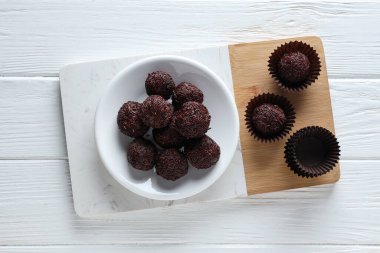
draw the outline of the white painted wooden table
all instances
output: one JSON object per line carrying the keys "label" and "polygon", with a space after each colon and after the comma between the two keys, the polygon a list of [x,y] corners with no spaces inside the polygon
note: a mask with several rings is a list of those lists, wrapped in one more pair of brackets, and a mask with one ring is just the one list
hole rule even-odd
{"label": "white painted wooden table", "polygon": [[[375,2],[335,3],[284,2],[210,1],[79,1],[0,1],[0,252],[136,252],[225,252],[234,250],[246,252],[380,252],[380,28],[380,4]],[[124,220],[83,220],[74,215],[59,91],[58,70],[65,64],[82,61],[186,49],[238,42],[261,40],[300,35],[320,35],[325,45],[337,134],[342,146],[342,177],[338,184],[261,195],[250,198],[171,208],[163,211],[147,211],[134,214]]]}

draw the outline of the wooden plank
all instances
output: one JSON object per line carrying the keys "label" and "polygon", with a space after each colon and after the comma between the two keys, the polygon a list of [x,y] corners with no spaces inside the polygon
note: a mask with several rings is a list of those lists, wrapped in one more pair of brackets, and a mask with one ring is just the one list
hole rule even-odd
{"label": "wooden plank", "polygon": [[0,14],[0,44],[1,52],[0,63],[2,76],[28,76],[32,75],[57,76],[59,68],[70,63],[151,53],[216,45],[272,39],[291,36],[318,35],[324,40],[330,77],[353,78],[379,77],[380,43],[379,17],[380,7],[376,2],[315,2],[283,1],[270,4],[266,1],[255,2],[245,1],[199,1],[195,4],[190,1],[175,1],[169,0],[157,1],[126,1],[120,0],[110,1],[55,1],[43,0],[36,4],[29,0],[11,1],[2,0]]}
{"label": "wooden plank", "polygon": [[340,80],[330,80],[331,95],[336,132],[342,148],[342,159],[379,159],[380,154],[378,146],[380,139],[380,133],[379,129],[380,123],[380,119],[379,115],[380,109],[380,101],[379,97],[380,91],[380,84],[379,80],[353,80],[344,79]]}
{"label": "wooden plank", "polygon": [[380,244],[380,188],[380,176],[378,172],[380,161],[342,161],[342,179],[336,184],[260,195],[256,195],[252,198],[229,200],[211,203],[201,203],[188,206],[181,206],[160,210],[154,210],[131,213],[131,217],[121,220],[86,220],[76,217],[73,207],[67,161],[0,161],[0,245],[38,245],[75,244],[79,245],[98,244],[117,244],[126,245],[155,244],[298,244]]}
{"label": "wooden plank", "polygon": [[380,250],[380,246],[346,245],[290,245],[286,244],[272,245],[234,245],[224,244],[212,245],[208,244],[204,245],[191,244],[189,245],[177,244],[165,246],[167,245],[156,244],[147,246],[137,245],[88,245],[82,246],[76,245],[64,246],[66,245],[40,246],[12,246],[0,247],[0,251],[4,253],[28,253],[33,252],[46,253],[80,253],[84,252],[101,253],[118,253],[133,252],[137,253],[144,252],[142,253],[157,252],[157,251],[170,253],[191,253],[195,252],[202,253],[249,253],[253,252],[258,253],[269,253],[286,252],[299,253],[318,252],[331,253],[342,252],[349,253],[372,252],[377,252]]}
{"label": "wooden plank", "polygon": [[[254,139],[248,131],[245,125],[245,113],[247,105],[252,98],[260,94],[267,93],[279,94],[287,98],[292,104],[296,113],[296,119],[291,134],[304,127],[316,125],[323,127],[335,133],[330,96],[323,45],[319,37],[298,37],[284,40],[280,40],[232,45],[229,49],[236,104],[238,108],[240,121],[240,136],[247,186],[248,195],[304,187],[329,183],[333,183],[339,180],[340,174],[339,163],[331,172],[316,178],[303,178],[296,175],[288,168],[284,158],[284,147],[290,134],[278,141],[266,143]],[[321,59],[321,71],[317,81],[301,92],[290,92],[280,89],[269,73],[267,65],[269,57],[278,46],[287,42],[296,40],[306,42],[315,49]]]}
{"label": "wooden plank", "polygon": [[14,159],[35,158],[39,159],[52,157],[57,158],[62,157],[66,157],[66,151],[61,103],[59,89],[59,81],[55,78],[0,78],[0,122],[0,159],[9,158]]}
{"label": "wooden plank", "polygon": [[[0,77],[0,159],[59,159],[67,157],[58,80],[54,78],[8,78]],[[380,92],[380,80],[364,80],[331,79],[330,83],[333,111],[335,119],[336,132],[342,147],[342,159],[380,159],[379,147],[380,139],[379,122],[380,101],[377,96]]]}

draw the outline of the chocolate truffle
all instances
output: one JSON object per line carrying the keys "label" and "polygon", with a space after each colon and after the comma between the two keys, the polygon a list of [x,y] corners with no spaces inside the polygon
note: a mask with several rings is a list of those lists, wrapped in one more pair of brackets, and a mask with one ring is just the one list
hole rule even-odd
{"label": "chocolate truffle", "polygon": [[146,171],[152,169],[154,165],[156,156],[156,149],[153,143],[149,141],[142,138],[139,138],[134,140],[129,144],[127,152],[127,158],[129,163],[136,169]]}
{"label": "chocolate truffle", "polygon": [[168,149],[161,151],[157,159],[156,168],[156,173],[160,176],[168,180],[174,181],[186,175],[188,171],[188,163],[186,157],[179,151],[175,149]]}
{"label": "chocolate truffle", "polygon": [[140,117],[145,125],[155,128],[162,128],[166,126],[170,123],[173,113],[173,106],[160,96],[156,95],[152,95],[147,98],[142,104],[140,113]]}
{"label": "chocolate truffle", "polygon": [[124,134],[131,137],[140,137],[142,136],[148,131],[149,127],[145,125],[139,117],[140,110],[141,108],[141,104],[137,102],[129,101],[125,103],[124,103],[122,107],[120,109],[117,116],[117,122],[119,130]]}
{"label": "chocolate truffle", "polygon": [[256,131],[257,131],[266,136],[275,135],[282,131],[286,123],[286,117],[284,112],[279,106],[271,104],[262,104],[254,109],[251,117],[252,123]]}
{"label": "chocolate truffle", "polygon": [[309,77],[310,71],[310,63],[308,57],[304,54],[300,52],[293,52],[289,53],[286,53],[283,55],[278,63],[278,69],[280,77],[286,81],[292,83],[299,83],[305,81]]}
{"label": "chocolate truffle", "polygon": [[247,129],[254,138],[262,142],[269,142],[276,141],[282,138],[291,131],[295,121],[295,113],[292,104],[288,101],[286,97],[269,93],[263,93],[252,98],[246,106],[245,119]]}
{"label": "chocolate truffle", "polygon": [[153,129],[153,137],[156,143],[162,147],[165,148],[180,148],[184,145],[185,138],[181,135],[173,128],[169,126],[166,126],[168,127],[157,129]]}
{"label": "chocolate truffle", "polygon": [[206,135],[200,138],[188,140],[185,145],[184,151],[186,156],[191,164],[196,168],[201,169],[205,169],[209,168],[217,163],[220,157],[220,148],[218,144],[212,139]]}
{"label": "chocolate truffle", "polygon": [[203,92],[196,86],[190,83],[187,82],[183,82],[181,83],[175,87],[172,98],[173,105],[178,108],[179,107],[183,104],[190,101],[193,101],[201,103],[203,102]]}
{"label": "chocolate truffle", "polygon": [[162,96],[166,100],[170,98],[172,94],[175,87],[175,84],[172,78],[168,73],[161,71],[154,71],[156,72],[149,73],[147,78],[145,82],[145,86],[147,94],[150,95],[158,95]]}
{"label": "chocolate truffle", "polygon": [[191,101],[184,103],[180,109],[174,113],[173,120],[173,126],[180,134],[186,138],[198,138],[204,135],[208,131],[210,123],[211,117],[206,107],[200,103]]}

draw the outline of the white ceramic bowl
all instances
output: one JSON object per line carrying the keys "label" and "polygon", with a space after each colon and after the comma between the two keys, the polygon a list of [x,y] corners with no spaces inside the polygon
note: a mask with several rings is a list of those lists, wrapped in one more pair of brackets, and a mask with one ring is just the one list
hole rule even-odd
{"label": "white ceramic bowl", "polygon": [[[223,173],[231,161],[237,146],[239,131],[239,122],[237,110],[232,96],[226,85],[216,74],[200,63],[183,57],[173,56],[155,56],[138,61],[124,69],[112,80],[98,105],[95,122],[95,134],[98,151],[102,161],[109,172],[119,183],[131,191],[146,198],[161,200],[175,200],[189,197],[201,192],[213,184]],[[204,104],[208,109],[211,116],[211,129],[206,133],[218,143],[221,149],[221,155],[217,164],[212,168],[205,170],[198,170],[189,165],[189,174],[174,182],[166,180],[155,174],[153,170],[145,172],[134,169],[128,162],[126,152],[128,144],[133,140],[119,132],[117,124],[117,112],[126,101],[134,101],[143,102],[147,95],[145,89],[145,81],[147,74],[157,70],[161,70],[169,73],[177,84],[183,81],[191,82],[199,87],[204,92]]]}

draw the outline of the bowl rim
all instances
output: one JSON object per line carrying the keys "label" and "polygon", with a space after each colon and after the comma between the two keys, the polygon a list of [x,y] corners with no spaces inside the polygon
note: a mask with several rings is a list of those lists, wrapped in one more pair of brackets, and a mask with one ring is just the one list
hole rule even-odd
{"label": "bowl rim", "polygon": [[212,79],[219,87],[227,97],[229,106],[232,108],[233,120],[234,127],[236,130],[234,134],[228,133],[230,138],[233,138],[233,146],[237,148],[239,137],[239,118],[237,108],[232,94],[222,79],[214,72],[204,65],[194,60],[182,56],[170,55],[158,55],[143,58],[132,63],[121,70],[110,80],[97,105],[95,116],[95,140],[98,153],[101,161],[108,172],[119,184],[128,190],[140,196],[151,199],[164,201],[184,199],[195,195],[202,192],[207,189],[217,181],[224,173],[228,167],[230,165],[235,152],[230,152],[229,154],[225,154],[226,165],[220,168],[208,182],[201,187],[195,188],[195,190],[189,190],[184,193],[164,194],[158,194],[152,193],[142,190],[127,180],[122,180],[122,177],[113,171],[108,163],[106,158],[103,153],[99,142],[100,138],[100,132],[99,127],[101,120],[99,116],[99,110],[105,102],[106,95],[111,88],[116,85],[125,74],[151,62],[158,61],[171,61],[184,63],[199,69]]}

